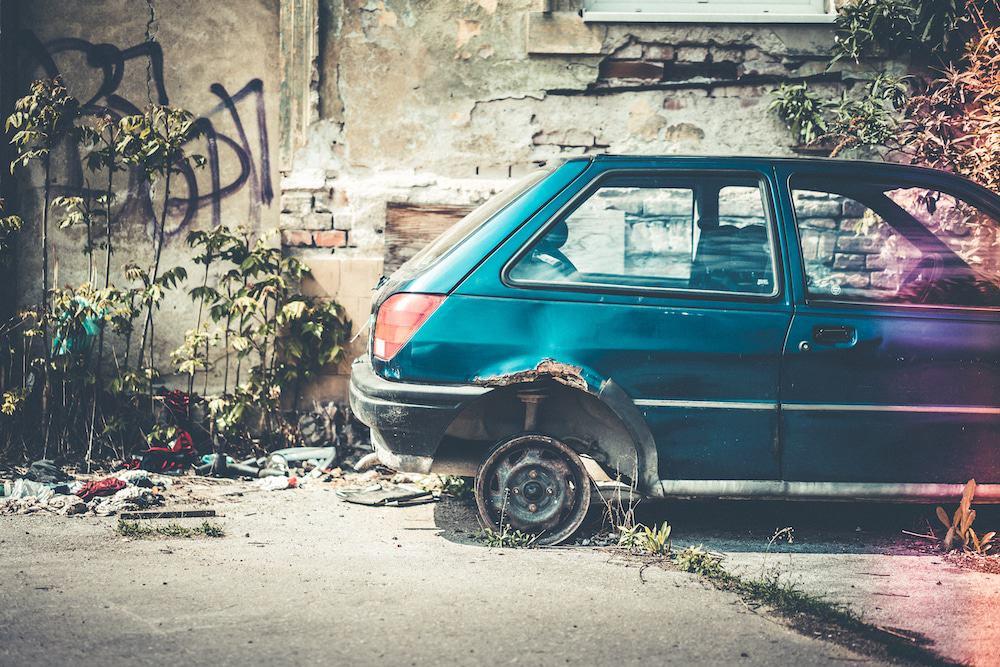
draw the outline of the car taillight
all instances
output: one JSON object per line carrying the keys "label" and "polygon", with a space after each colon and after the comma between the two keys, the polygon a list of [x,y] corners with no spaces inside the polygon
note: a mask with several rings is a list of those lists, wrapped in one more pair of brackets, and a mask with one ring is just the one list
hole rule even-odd
{"label": "car taillight", "polygon": [[374,356],[384,361],[390,361],[445,299],[445,295],[406,293],[397,293],[384,301],[378,308],[376,319],[372,351]]}

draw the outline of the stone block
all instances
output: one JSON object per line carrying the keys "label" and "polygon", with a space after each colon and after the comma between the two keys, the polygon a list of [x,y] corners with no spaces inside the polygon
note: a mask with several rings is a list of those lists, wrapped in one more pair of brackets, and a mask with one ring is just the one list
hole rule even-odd
{"label": "stone block", "polygon": [[888,263],[884,257],[880,254],[866,255],[866,268],[870,270],[882,270],[887,269]]}
{"label": "stone block", "polygon": [[702,47],[680,47],[676,49],[676,59],[678,62],[693,63],[699,63],[704,62],[708,59],[709,49]]}
{"label": "stone block", "polygon": [[806,228],[833,230],[838,229],[838,223],[836,219],[830,218],[809,218],[804,221],[802,226]]}
{"label": "stone block", "polygon": [[842,212],[840,202],[830,200],[814,199],[796,198],[795,205],[795,211],[796,215],[799,219],[812,218],[833,218],[840,217]]}
{"label": "stone block", "polygon": [[837,241],[837,250],[849,253],[856,253],[875,254],[879,253],[883,244],[883,240],[877,237],[861,236],[842,234]]}
{"label": "stone block", "polygon": [[673,60],[675,56],[675,49],[673,46],[657,44],[650,44],[645,46],[643,57],[648,60],[662,60],[664,61]]}
{"label": "stone block", "polygon": [[842,286],[859,289],[868,288],[870,285],[870,277],[868,273],[862,272],[858,273],[851,273],[837,274],[836,277]]}
{"label": "stone block", "polygon": [[866,267],[865,255],[842,253],[837,253],[834,257],[834,262],[833,267],[835,271],[863,271]]}

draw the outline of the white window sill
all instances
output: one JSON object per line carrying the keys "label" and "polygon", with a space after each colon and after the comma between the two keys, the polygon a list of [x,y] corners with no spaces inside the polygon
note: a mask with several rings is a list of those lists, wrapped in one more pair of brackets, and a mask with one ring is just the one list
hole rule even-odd
{"label": "white window sill", "polygon": [[723,24],[753,23],[760,24],[829,24],[834,22],[836,17],[835,13],[774,14],[770,13],[736,14],[650,12],[609,12],[584,10],[582,14],[583,21],[589,23],[678,23]]}

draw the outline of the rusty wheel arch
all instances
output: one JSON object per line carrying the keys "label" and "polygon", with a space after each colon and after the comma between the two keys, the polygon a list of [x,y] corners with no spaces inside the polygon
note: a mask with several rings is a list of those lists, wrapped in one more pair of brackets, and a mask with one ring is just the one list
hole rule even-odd
{"label": "rusty wheel arch", "polygon": [[[547,434],[567,442],[579,453],[593,458],[613,479],[617,474],[634,483],[640,492],[655,496],[661,495],[655,443],[642,415],[629,396],[611,379],[602,380],[597,388],[585,379],[582,369],[547,358],[531,369],[485,378],[477,378],[475,383],[494,388],[466,406],[450,424],[436,454],[432,470],[472,476],[493,445],[504,439],[528,430]],[[524,400],[525,394],[542,396],[533,425],[525,422],[528,405]]]}

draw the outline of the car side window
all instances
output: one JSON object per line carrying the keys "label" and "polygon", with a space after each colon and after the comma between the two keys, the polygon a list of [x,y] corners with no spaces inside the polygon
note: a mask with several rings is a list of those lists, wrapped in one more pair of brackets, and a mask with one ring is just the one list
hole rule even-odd
{"label": "car side window", "polygon": [[678,290],[700,292],[772,295],[777,293],[769,219],[761,185],[754,177],[719,177],[664,179],[637,178],[630,180],[620,177],[599,187],[569,213],[558,220],[521,256],[508,275],[513,282]]}
{"label": "car side window", "polygon": [[1000,305],[1000,252],[997,221],[976,207],[950,195],[921,188],[874,184],[825,184],[817,179],[792,179],[792,197],[801,245],[808,294],[812,299],[954,306],[993,307]]}

